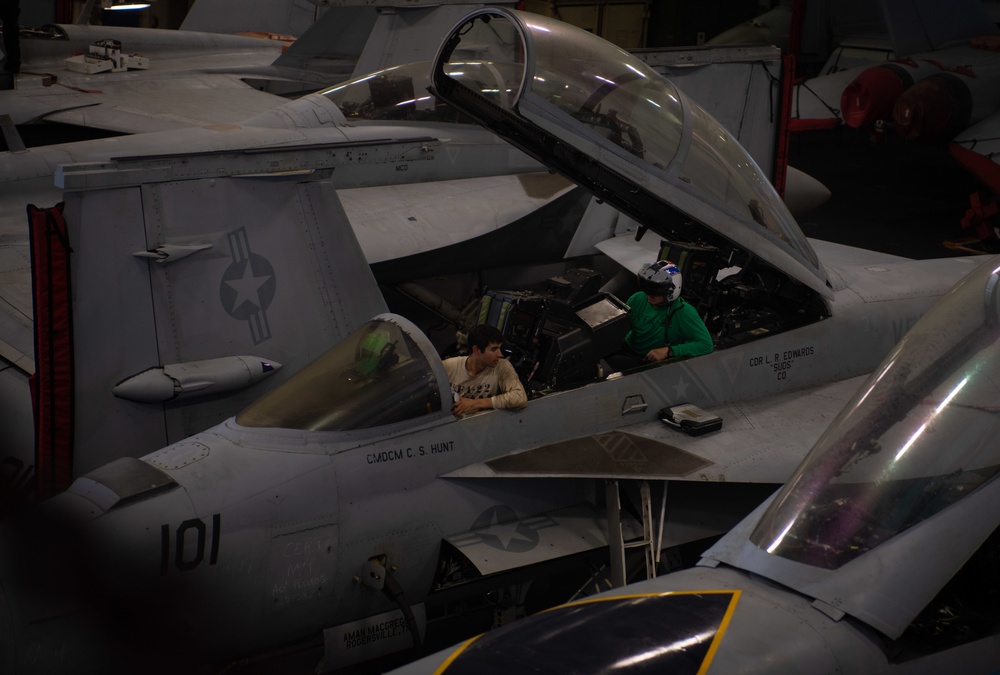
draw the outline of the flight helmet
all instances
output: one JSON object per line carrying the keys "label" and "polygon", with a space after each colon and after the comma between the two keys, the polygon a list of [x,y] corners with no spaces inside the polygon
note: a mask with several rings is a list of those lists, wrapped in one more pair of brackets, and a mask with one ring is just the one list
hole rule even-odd
{"label": "flight helmet", "polygon": [[664,297],[666,303],[672,302],[680,296],[682,285],[682,275],[679,269],[673,262],[666,260],[661,260],[654,263],[646,263],[640,270],[637,275],[639,289],[647,294]]}

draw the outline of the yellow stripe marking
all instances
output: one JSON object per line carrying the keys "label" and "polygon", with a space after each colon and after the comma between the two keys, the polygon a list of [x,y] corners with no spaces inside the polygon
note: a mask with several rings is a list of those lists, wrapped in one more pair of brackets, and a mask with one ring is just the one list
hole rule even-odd
{"label": "yellow stripe marking", "polygon": [[723,636],[728,627],[737,604],[741,595],[741,590],[737,589],[728,592],[732,593],[732,598],[725,614],[713,639],[708,651],[698,672],[698,675],[705,675],[709,668],[719,647]]}
{"label": "yellow stripe marking", "polygon": [[[723,635],[728,627],[737,603],[741,595],[741,591],[737,589],[721,590],[672,591],[612,596],[611,597],[586,599],[546,609],[535,615],[565,608],[598,603],[652,597],[660,597],[686,595],[699,595],[728,594],[733,595],[697,675],[705,675],[718,649]],[[440,675],[445,672],[452,662],[474,642],[487,634],[483,633],[472,638],[463,643],[435,670],[434,675]]]}
{"label": "yellow stripe marking", "polygon": [[434,675],[441,675],[462,652],[469,646],[485,634],[483,633],[472,638],[461,644],[461,646],[452,653],[439,667],[434,673]]}

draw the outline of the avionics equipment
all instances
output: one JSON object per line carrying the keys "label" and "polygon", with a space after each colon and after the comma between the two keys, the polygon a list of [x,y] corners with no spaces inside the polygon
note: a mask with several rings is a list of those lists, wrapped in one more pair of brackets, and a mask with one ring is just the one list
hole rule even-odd
{"label": "avionics equipment", "polygon": [[484,297],[480,320],[498,327],[504,335],[504,347],[510,350],[510,359],[531,396],[541,395],[547,391],[569,388],[600,379],[599,361],[622,345],[630,326],[627,306],[612,294],[598,292],[603,279],[599,273],[583,269],[575,269],[548,280],[546,292],[504,291],[488,291]]}

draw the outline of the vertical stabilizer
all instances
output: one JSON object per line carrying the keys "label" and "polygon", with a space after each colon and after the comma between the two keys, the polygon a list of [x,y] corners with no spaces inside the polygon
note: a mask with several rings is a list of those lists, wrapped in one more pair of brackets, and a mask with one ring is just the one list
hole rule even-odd
{"label": "vertical stabilizer", "polygon": [[179,29],[191,31],[225,33],[267,32],[298,37],[304,34],[327,9],[310,0],[197,0],[189,10]]}
{"label": "vertical stabilizer", "polygon": [[329,10],[280,55],[275,62],[276,66],[305,70],[325,71],[323,64],[340,61],[356,62],[362,53],[377,22],[379,14],[375,7],[336,7]]}
{"label": "vertical stabilizer", "polygon": [[[106,164],[62,167],[59,179],[64,183],[69,240],[73,248],[75,388],[80,393],[75,408],[74,471],[76,475],[123,455],[138,456],[202,430],[231,415],[312,360],[371,316],[387,309],[331,182],[316,182],[308,149],[296,154],[296,172],[263,171],[282,162],[266,152],[213,156],[197,171],[190,157],[123,160]],[[149,369],[186,363],[173,372],[188,371],[204,361],[237,367],[247,355],[282,364],[265,378],[247,377],[245,388],[200,397],[177,384],[178,397],[164,402],[142,402],[113,395],[114,386]],[[234,380],[233,373],[224,370],[221,376]],[[209,383],[205,391],[220,391]]]}
{"label": "vertical stabilizer", "polygon": [[[386,0],[382,2],[368,2],[330,8],[275,61],[276,66],[310,72],[331,72],[334,63],[354,63],[352,77],[358,77],[391,66],[420,61],[430,61],[434,56],[440,40],[463,15],[484,3],[432,0],[411,0],[405,3]],[[512,2],[496,2],[495,5],[510,5]]]}

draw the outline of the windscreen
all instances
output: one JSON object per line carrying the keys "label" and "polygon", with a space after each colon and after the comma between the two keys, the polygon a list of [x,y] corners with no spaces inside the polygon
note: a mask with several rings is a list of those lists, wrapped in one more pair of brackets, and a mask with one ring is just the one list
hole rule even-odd
{"label": "windscreen", "polygon": [[279,387],[254,403],[237,415],[236,421],[243,426],[285,428],[318,431],[361,429],[412,419],[441,410],[441,398],[436,378],[423,353],[409,335],[394,323],[382,320],[372,320]]}
{"label": "windscreen", "polygon": [[995,259],[963,280],[914,326],[825,433],[765,513],[750,539],[755,545],[777,555],[821,568],[835,569],[962,499],[995,475],[1000,467],[1000,325],[1000,276]]}

